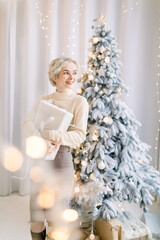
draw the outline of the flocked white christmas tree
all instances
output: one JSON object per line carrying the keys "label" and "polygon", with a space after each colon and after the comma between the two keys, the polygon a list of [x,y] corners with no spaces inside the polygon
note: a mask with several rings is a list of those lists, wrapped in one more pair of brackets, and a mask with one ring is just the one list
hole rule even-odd
{"label": "flocked white christmas tree", "polygon": [[99,217],[102,219],[107,219],[114,218],[118,215],[118,211],[114,202],[118,201],[122,202],[126,201],[139,203],[145,212],[148,210],[147,205],[151,205],[154,199],[152,193],[160,196],[160,183],[159,172],[149,165],[151,158],[148,154],[149,146],[141,141],[136,133],[139,123],[135,118],[134,114],[120,97],[120,95],[129,92],[121,78],[119,56],[119,52],[115,38],[111,36],[111,30],[107,29],[102,16],[95,21],[94,30],[94,36],[90,39],[91,47],[89,50],[88,63],[88,68],[80,80],[82,84],[81,93],[87,100],[89,104],[89,112],[87,133],[86,140],[78,147],[73,150],[74,163],[75,169],[75,192],[72,201],[72,206],[80,211],[83,214],[82,227],[85,230],[89,229],[89,225],[84,225]]}

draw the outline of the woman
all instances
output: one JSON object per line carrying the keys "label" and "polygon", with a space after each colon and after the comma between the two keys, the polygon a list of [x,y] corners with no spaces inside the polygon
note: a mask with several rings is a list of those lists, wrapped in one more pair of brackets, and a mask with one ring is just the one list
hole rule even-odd
{"label": "woman", "polygon": [[[52,85],[56,87],[56,91],[52,94],[43,96],[39,99],[26,119],[23,124],[23,128],[28,136],[35,135],[41,135],[45,139],[51,141],[53,148],[51,147],[47,150],[50,152],[54,151],[57,143],[60,147],[56,156],[56,157],[52,163],[52,167],[57,171],[65,173],[61,174],[61,178],[70,178],[71,183],[70,186],[73,186],[74,173],[71,153],[70,151],[70,147],[77,146],[81,144],[85,140],[87,123],[88,115],[88,104],[85,98],[76,94],[72,90],[73,86],[77,80],[77,76],[78,66],[76,62],[70,58],[61,57],[52,61],[49,66],[49,79]],[[34,123],[34,119],[39,103],[41,99],[48,100],[52,99],[54,105],[64,109],[73,114],[73,118],[71,122],[71,125],[66,132],[58,130],[44,130],[43,132],[39,133],[35,127]],[[44,223],[46,216],[43,209],[36,208],[36,200],[34,195],[31,190],[30,204],[31,230],[32,239],[37,240],[41,240],[45,239],[46,234],[45,225]],[[37,159],[35,164],[39,164],[38,163]],[[51,219],[46,219],[48,222]],[[36,216],[36,210],[38,214]],[[31,188],[32,190],[32,183],[31,184]]]}

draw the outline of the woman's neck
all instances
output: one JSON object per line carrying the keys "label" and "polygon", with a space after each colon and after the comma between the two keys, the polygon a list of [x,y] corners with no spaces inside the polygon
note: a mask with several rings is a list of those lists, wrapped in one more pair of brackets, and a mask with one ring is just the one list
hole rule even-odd
{"label": "woman's neck", "polygon": [[62,89],[56,88],[56,92],[63,93],[68,92],[72,92],[72,89]]}

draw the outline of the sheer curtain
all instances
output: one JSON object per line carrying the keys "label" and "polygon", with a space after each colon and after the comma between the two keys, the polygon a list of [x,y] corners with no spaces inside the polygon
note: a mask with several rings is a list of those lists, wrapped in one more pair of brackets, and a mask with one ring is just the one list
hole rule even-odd
{"label": "sheer curtain", "polygon": [[22,195],[28,194],[29,190],[29,179],[31,162],[24,153],[24,137],[21,128],[22,123],[26,115],[40,95],[52,92],[53,90],[49,83],[47,74],[49,62],[54,58],[63,55],[70,56],[78,61],[82,72],[86,67],[89,44],[89,39],[93,34],[92,29],[93,19],[97,18],[101,15],[106,15],[107,26],[110,28],[118,43],[118,47],[122,50],[121,59],[123,66],[121,70],[123,78],[127,85],[131,87],[133,91],[125,100],[130,107],[134,112],[137,119],[142,123],[142,127],[138,129],[138,133],[143,141],[152,146],[150,153],[153,158],[152,164],[158,167],[158,149],[155,151],[157,132],[158,134],[157,88],[156,87],[158,68],[158,33],[160,13],[158,11],[160,4],[160,0],[61,0],[0,0],[0,98],[0,106],[1,112],[0,116],[1,144],[11,143],[23,152],[24,158],[24,162],[21,170],[11,173],[6,170],[0,165],[0,195],[7,195],[15,191]]}

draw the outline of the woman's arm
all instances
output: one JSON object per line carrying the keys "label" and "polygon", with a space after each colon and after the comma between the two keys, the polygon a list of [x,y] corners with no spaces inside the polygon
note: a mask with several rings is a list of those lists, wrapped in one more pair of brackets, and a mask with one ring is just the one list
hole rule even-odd
{"label": "woman's arm", "polygon": [[71,131],[70,131],[52,130],[48,131],[48,130],[42,132],[41,135],[43,138],[52,140],[57,143],[61,145],[72,146],[77,146],[81,144],[85,139],[86,135],[87,122],[88,118],[88,103],[86,99],[84,97],[81,102],[78,106],[75,113],[74,118],[74,126]]}

